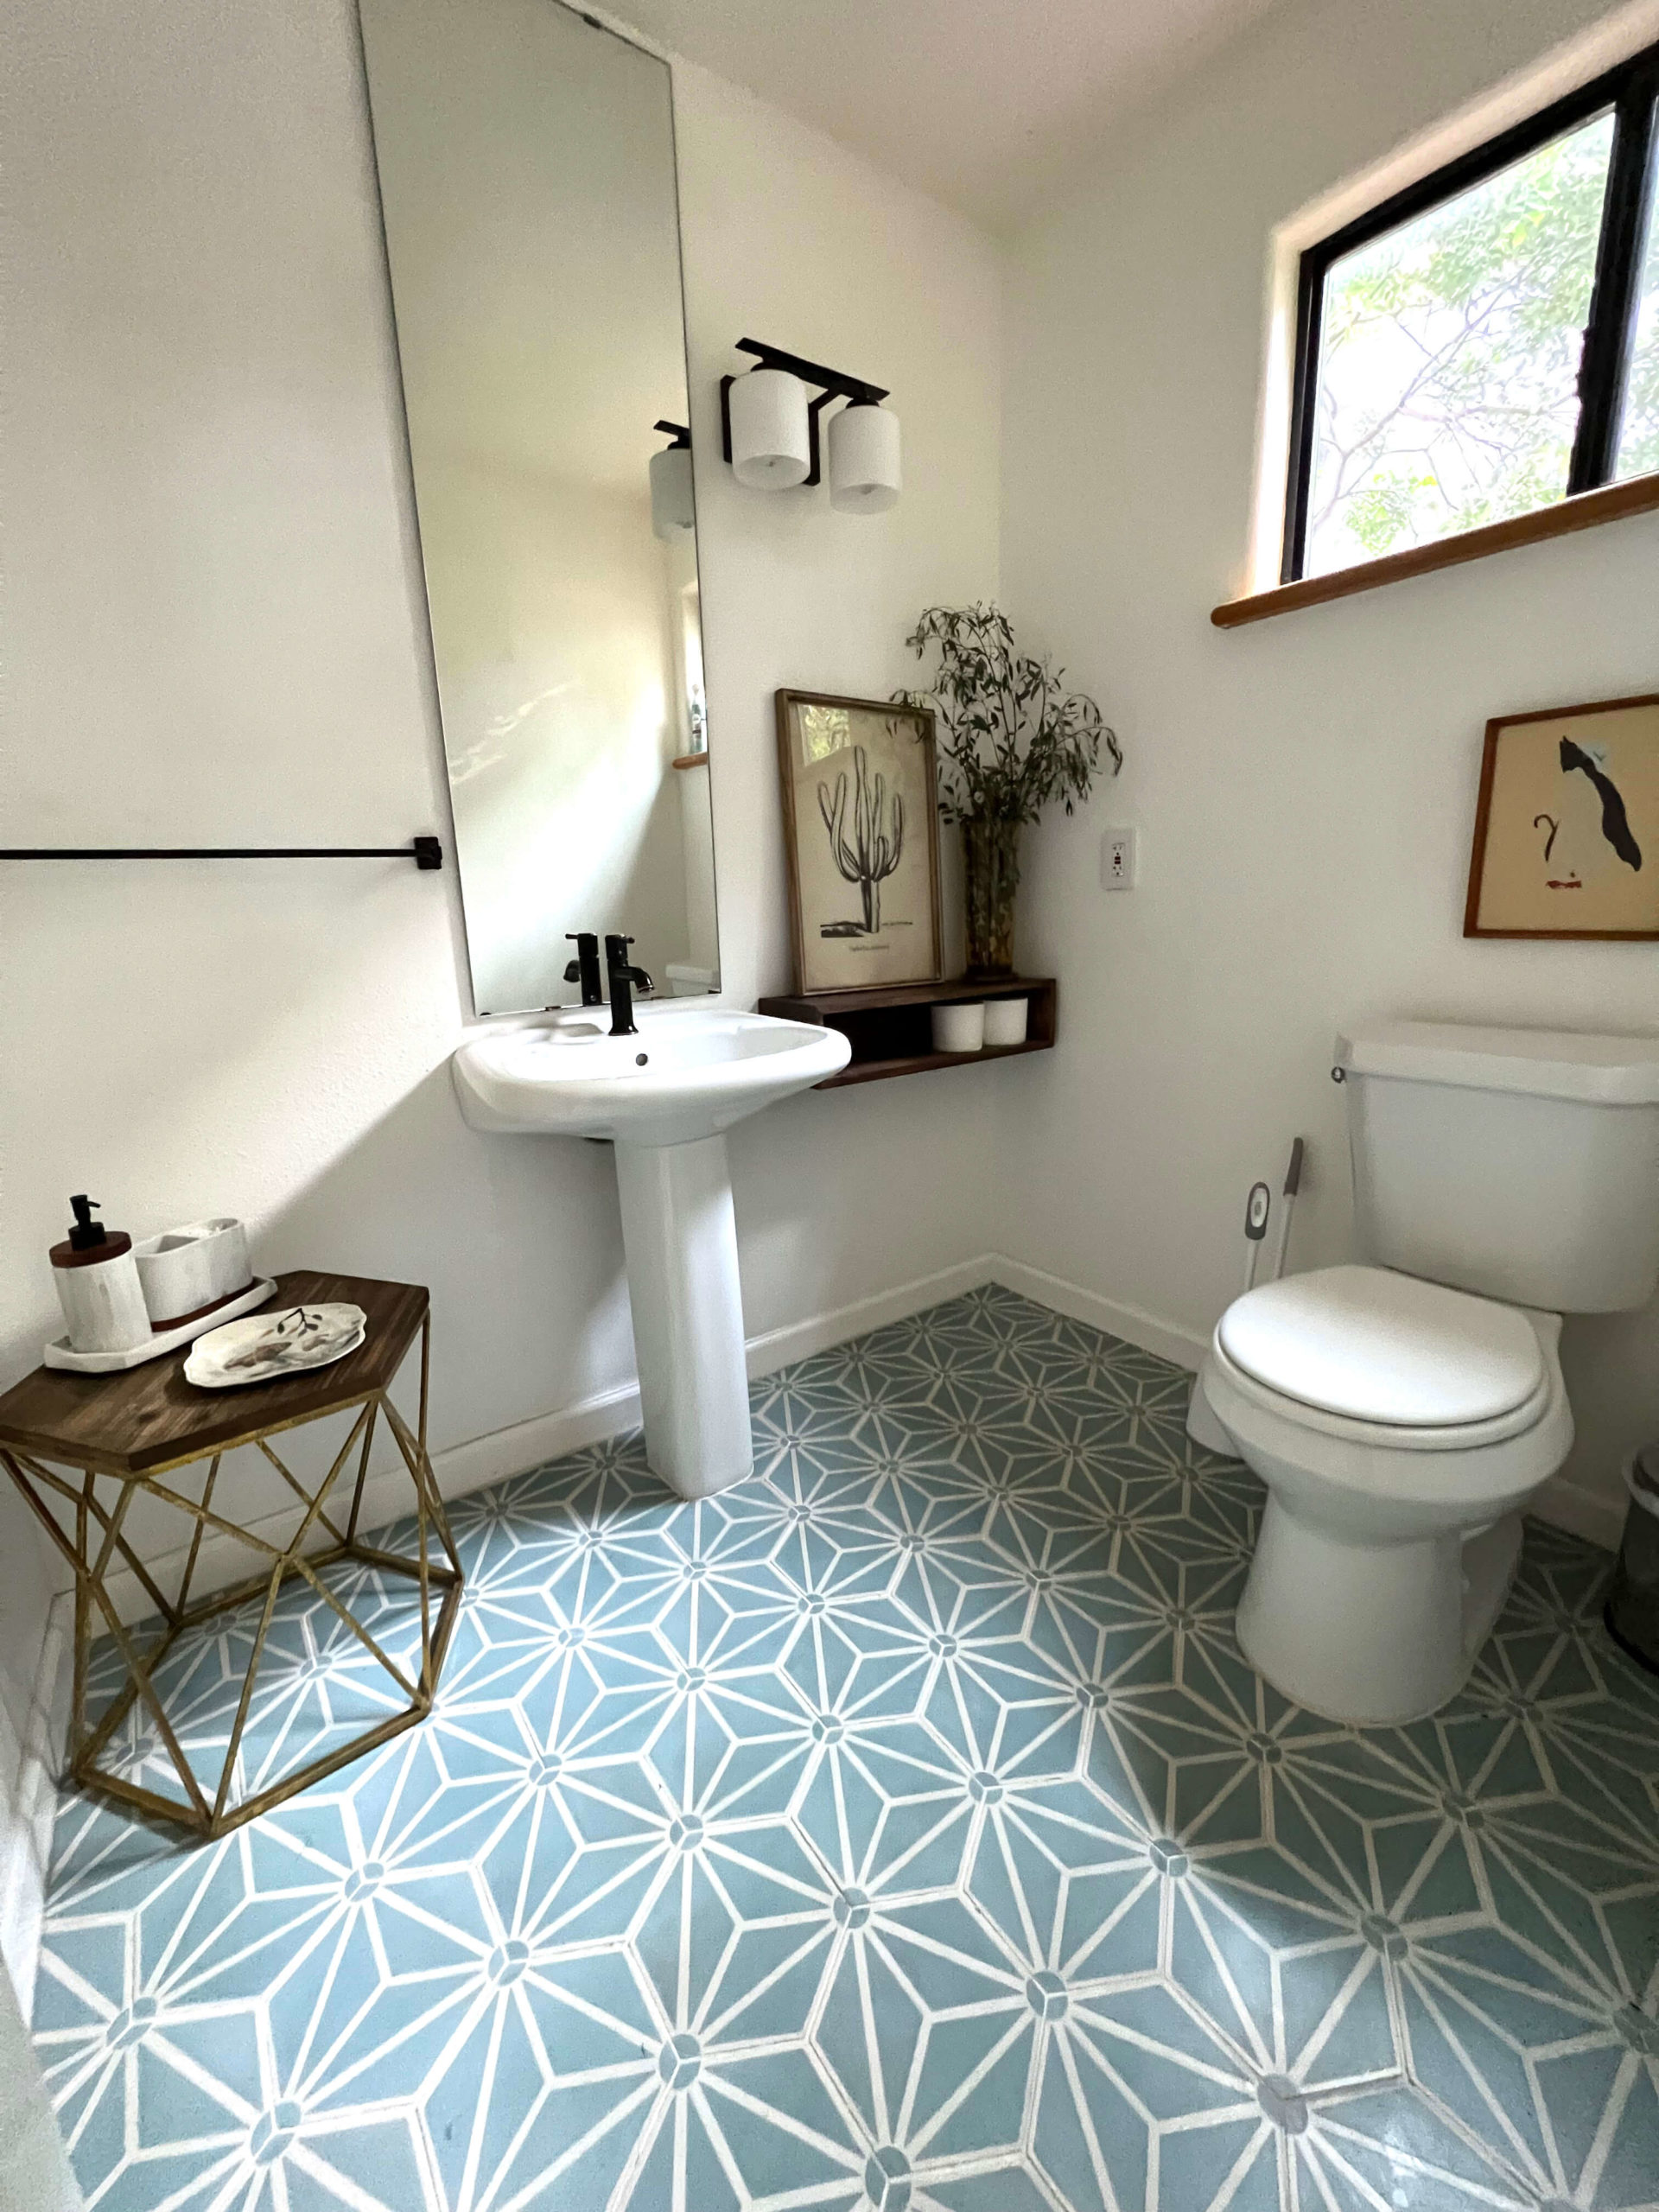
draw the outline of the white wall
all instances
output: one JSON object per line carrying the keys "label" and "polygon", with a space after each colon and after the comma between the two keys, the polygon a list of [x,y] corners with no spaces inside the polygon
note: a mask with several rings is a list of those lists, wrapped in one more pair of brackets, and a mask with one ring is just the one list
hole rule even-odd
{"label": "white wall", "polygon": [[[8,25],[7,549],[10,675],[0,818],[6,843],[386,842],[448,825],[410,522],[362,89],[347,0],[136,9],[116,0],[38,0]],[[245,1216],[264,1267],[311,1265],[429,1282],[435,1299],[434,1442],[447,1447],[626,1383],[632,1366],[612,1162],[597,1147],[480,1138],[461,1122],[446,1064],[467,1013],[456,880],[385,862],[17,866],[0,871],[0,1382],[26,1372],[58,1324],[45,1254],[83,1188],[135,1235],[220,1209]],[[996,263],[970,227],[695,69],[677,90],[726,995],[740,1004],[788,982],[771,692],[779,683],[878,694],[904,678],[903,632],[925,603],[997,587],[999,382]],[[794,1102],[733,1143],[749,1326],[772,1330],[960,1260],[988,1241],[974,1205],[988,1094],[952,1077]],[[718,462],[717,379],[751,332],[893,385],[909,432],[906,500],[874,521],[740,491]],[[23,1669],[39,1634],[22,1610],[42,1569],[27,1530],[0,1562]],[[280,1500],[257,1467],[219,1497],[250,1516]]]}
{"label": "white wall", "polygon": [[0,1975],[0,2212],[80,2212],[83,2203],[29,2038],[25,2014],[5,1977]]}
{"label": "white wall", "polygon": [[[1107,145],[1073,194],[1021,238],[1009,283],[1004,593],[1016,620],[1060,653],[1122,731],[1130,765],[1079,819],[1046,823],[1034,842],[1020,957],[1063,975],[1060,1054],[1009,1071],[1004,1153],[1027,1163],[1012,1232],[1015,1254],[1202,1338],[1236,1287],[1245,1187],[1281,1171],[1294,1133],[1313,1147],[1294,1255],[1304,1266],[1347,1252],[1350,1192],[1340,1094],[1327,1079],[1332,1036],[1343,1021],[1388,1014],[1647,1031],[1659,1027],[1659,985],[1649,947],[1464,943],[1461,912],[1482,728],[1496,713],[1651,690],[1659,677],[1659,517],[1648,517],[1223,634],[1207,619],[1245,572],[1269,233],[1303,207],[1597,15],[1592,0],[1306,1],[1280,9]],[[1554,1509],[1605,1535],[1621,1448],[1659,1431],[1659,1313],[1569,1325],[1566,1341],[1581,1444],[1567,1473],[1594,1499],[1554,1495]],[[1118,820],[1141,825],[1141,887],[1127,897],[1098,890],[1099,833]]]}

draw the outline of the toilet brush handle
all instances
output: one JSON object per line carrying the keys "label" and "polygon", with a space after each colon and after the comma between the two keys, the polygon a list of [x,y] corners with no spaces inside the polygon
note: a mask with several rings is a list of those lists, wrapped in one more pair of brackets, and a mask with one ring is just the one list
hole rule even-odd
{"label": "toilet brush handle", "polygon": [[1275,1281],[1281,1279],[1285,1272],[1293,1212],[1299,1189],[1306,1154],[1305,1141],[1300,1136],[1294,1140],[1283,1187],[1278,1232],[1270,1280]]}

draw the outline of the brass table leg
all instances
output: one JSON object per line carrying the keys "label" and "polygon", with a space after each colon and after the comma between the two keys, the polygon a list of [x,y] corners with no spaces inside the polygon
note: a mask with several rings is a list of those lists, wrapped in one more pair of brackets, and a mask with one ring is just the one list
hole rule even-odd
{"label": "brass table leg", "polygon": [[[320,1484],[309,1491],[271,1449],[268,1440],[294,1424],[279,1423],[237,1440],[261,1449],[305,1509],[292,1538],[280,1548],[237,1525],[213,1508],[223,1450],[181,1465],[211,1460],[198,1500],[157,1476],[105,1478],[120,1487],[112,1510],[99,1498],[95,1470],[77,1467],[73,1481],[21,1451],[0,1446],[0,1459],[74,1574],[74,1627],[69,1770],[74,1781],[208,1840],[220,1836],[413,1726],[429,1713],[459,1610],[464,1578],[426,1448],[431,1318],[422,1322],[418,1427],[412,1432],[384,1389],[358,1402],[350,1431]],[[302,1580],[391,1677],[407,1701],[402,1710],[239,1802],[232,1795],[256,1683],[283,1587]],[[263,1605],[222,1765],[210,1799],[188,1762],[156,1686],[155,1671],[181,1634],[258,1599]],[[419,1587],[422,1660],[417,1681],[411,1680],[321,1579],[323,1570],[344,1559],[407,1577]],[[415,1491],[416,1556],[410,1559],[363,1541],[358,1532],[376,1426],[384,1420]],[[140,1489],[182,1512],[194,1524],[176,1599],[166,1599],[123,1533],[129,1507]],[[143,1706],[189,1801],[186,1805],[100,1766],[99,1758],[136,1702]],[[204,1535],[232,1538],[260,1555],[264,1564],[254,1577],[190,1604]],[[120,1651],[128,1673],[126,1684],[90,1730],[86,1719],[87,1678],[97,1617]],[[107,1585],[117,1561],[134,1573],[163,1622],[162,1631],[143,1651],[119,1617]],[[329,1498],[354,1452],[358,1458],[343,1530],[326,1510]],[[319,1529],[333,1541],[308,1554],[302,1548]],[[51,1509],[54,1497],[68,1510],[61,1516]]]}

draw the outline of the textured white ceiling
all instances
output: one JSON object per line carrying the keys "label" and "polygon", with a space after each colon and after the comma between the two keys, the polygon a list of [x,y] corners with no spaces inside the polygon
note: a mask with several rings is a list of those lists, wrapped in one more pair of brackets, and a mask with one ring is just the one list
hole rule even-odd
{"label": "textured white ceiling", "polygon": [[1272,4],[1272,0],[607,0],[616,14],[652,40],[737,83],[863,153],[880,168],[1001,231],[1014,227],[1071,151],[1085,147],[1109,117],[1144,97]]}

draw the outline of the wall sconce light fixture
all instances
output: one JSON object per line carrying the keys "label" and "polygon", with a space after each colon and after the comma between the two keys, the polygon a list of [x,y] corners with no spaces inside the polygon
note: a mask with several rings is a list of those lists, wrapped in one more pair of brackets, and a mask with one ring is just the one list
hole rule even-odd
{"label": "wall sconce light fixture", "polygon": [[829,473],[831,505],[837,510],[864,513],[881,512],[896,504],[901,486],[899,423],[894,413],[871,402],[857,398],[830,420],[828,433]]}
{"label": "wall sconce light fixture", "polygon": [[[899,423],[895,414],[880,404],[890,396],[884,389],[745,337],[736,349],[756,356],[760,365],[745,374],[721,378],[723,451],[740,482],[754,488],[776,489],[816,486],[822,480],[820,416],[837,398],[849,403],[828,424],[830,503],[840,511],[879,513],[896,503],[901,486]],[[807,386],[817,388],[809,402]]]}
{"label": "wall sconce light fixture", "polygon": [[817,462],[805,387],[796,374],[777,366],[763,365],[739,378],[727,378],[722,384],[724,450],[741,483],[756,489],[782,490],[806,482]]}
{"label": "wall sconce light fixture", "polygon": [[652,529],[656,537],[665,541],[695,528],[696,516],[690,428],[667,421],[658,421],[653,429],[672,439],[668,448],[652,455],[649,467]]}

